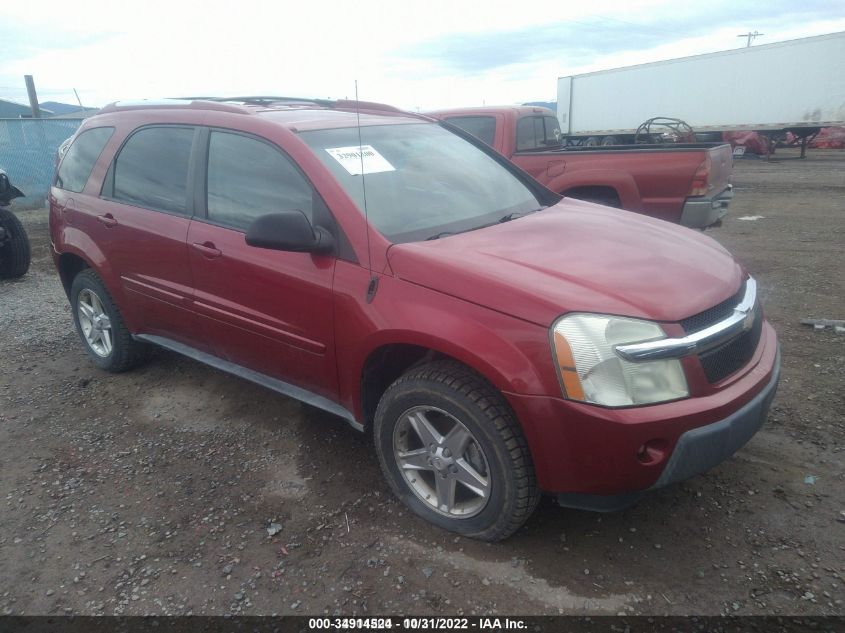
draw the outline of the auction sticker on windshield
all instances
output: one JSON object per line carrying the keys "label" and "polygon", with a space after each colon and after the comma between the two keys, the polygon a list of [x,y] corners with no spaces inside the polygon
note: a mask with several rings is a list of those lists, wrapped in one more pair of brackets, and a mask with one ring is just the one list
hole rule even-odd
{"label": "auction sticker on windshield", "polygon": [[357,146],[334,148],[326,148],[326,150],[333,158],[339,162],[350,175],[354,175],[378,173],[396,170],[383,156],[370,145],[363,145]]}

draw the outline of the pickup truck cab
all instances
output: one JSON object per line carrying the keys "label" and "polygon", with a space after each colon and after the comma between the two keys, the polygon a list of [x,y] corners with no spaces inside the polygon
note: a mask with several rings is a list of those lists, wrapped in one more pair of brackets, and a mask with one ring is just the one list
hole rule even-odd
{"label": "pickup truck cab", "polygon": [[726,214],[733,194],[730,182],[733,162],[732,150],[729,144],[697,143],[652,145],[565,146],[557,118],[550,109],[538,107],[482,107],[434,111],[428,114],[458,127],[476,136],[547,187],[564,196],[583,199],[640,213],[693,228],[703,229],[716,223]]}
{"label": "pickup truck cab", "polygon": [[752,436],[764,420],[778,381],[779,355],[775,333],[762,314],[755,281],[720,245],[703,235],[661,221],[557,196],[474,137],[433,120],[375,103],[303,102],[266,98],[237,102],[193,101],[110,105],[82,124],[59,165],[50,196],[50,234],[55,264],[71,304],[75,327],[92,362],[106,371],[125,371],[146,360],[151,346],[163,347],[333,413],[371,436],[390,489],[414,512],[438,526],[475,538],[495,540],[509,536],[531,515],[542,492],[556,495],[561,505],[606,510],[629,504],[648,491],[692,476],[726,459]]}

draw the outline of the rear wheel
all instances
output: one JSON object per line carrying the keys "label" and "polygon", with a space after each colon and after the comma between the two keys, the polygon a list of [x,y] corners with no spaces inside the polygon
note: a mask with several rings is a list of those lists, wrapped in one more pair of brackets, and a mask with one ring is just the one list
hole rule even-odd
{"label": "rear wheel", "polygon": [[500,394],[481,377],[462,365],[449,361],[437,361],[412,370],[394,382],[380,400],[375,417],[374,438],[381,467],[394,493],[419,516],[445,529],[482,540],[495,541],[508,537],[521,526],[534,510],[539,498],[531,457],[517,421]]}
{"label": "rear wheel", "polygon": [[31,259],[30,244],[23,226],[15,214],[6,209],[0,209],[0,234],[4,234],[0,243],[0,278],[8,279],[21,277],[28,271]]}
{"label": "rear wheel", "polygon": [[148,358],[149,346],[133,339],[125,324],[121,315],[109,293],[99,276],[90,269],[85,269],[74,278],[71,288],[71,304],[76,328],[89,356],[99,368],[112,372],[121,372],[133,368]]}
{"label": "rear wheel", "polygon": [[601,143],[602,146],[611,146],[620,144],[618,139],[614,136],[607,136],[602,138]]}

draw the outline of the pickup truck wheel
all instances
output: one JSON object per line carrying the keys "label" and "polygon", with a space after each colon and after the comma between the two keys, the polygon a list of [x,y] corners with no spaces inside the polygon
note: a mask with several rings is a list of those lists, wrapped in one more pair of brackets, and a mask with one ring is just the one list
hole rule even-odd
{"label": "pickup truck wheel", "polygon": [[90,268],[81,272],[74,278],[71,288],[71,306],[77,331],[85,346],[87,353],[99,368],[112,372],[121,372],[132,368],[144,361],[148,356],[149,346],[133,339],[108,291],[99,277]]}
{"label": "pickup truck wheel", "polygon": [[0,241],[0,279],[8,279],[22,277],[29,269],[31,257],[29,240],[22,224],[15,214],[6,209],[0,209],[0,233],[4,233],[4,240]]}
{"label": "pickup truck wheel", "polygon": [[381,467],[394,493],[415,513],[438,526],[466,536],[488,541],[502,540],[520,528],[536,507],[540,498],[530,453],[515,417],[500,394],[482,378],[464,366],[450,361],[438,361],[414,369],[397,379],[382,396],[375,415],[374,438]]}

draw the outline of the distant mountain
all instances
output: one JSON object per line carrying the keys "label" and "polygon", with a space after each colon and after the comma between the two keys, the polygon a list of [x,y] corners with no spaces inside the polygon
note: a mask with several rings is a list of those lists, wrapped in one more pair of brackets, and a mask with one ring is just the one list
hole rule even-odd
{"label": "distant mountain", "polygon": [[557,108],[557,102],[545,102],[539,101],[537,102],[531,102],[523,103],[523,105],[528,106],[532,106],[545,107],[550,109],[555,112]]}
{"label": "distant mountain", "polygon": [[40,102],[40,107],[50,111],[56,115],[61,115],[77,113],[82,113],[89,110],[96,109],[94,108],[87,108],[76,105],[50,101],[48,102]]}

